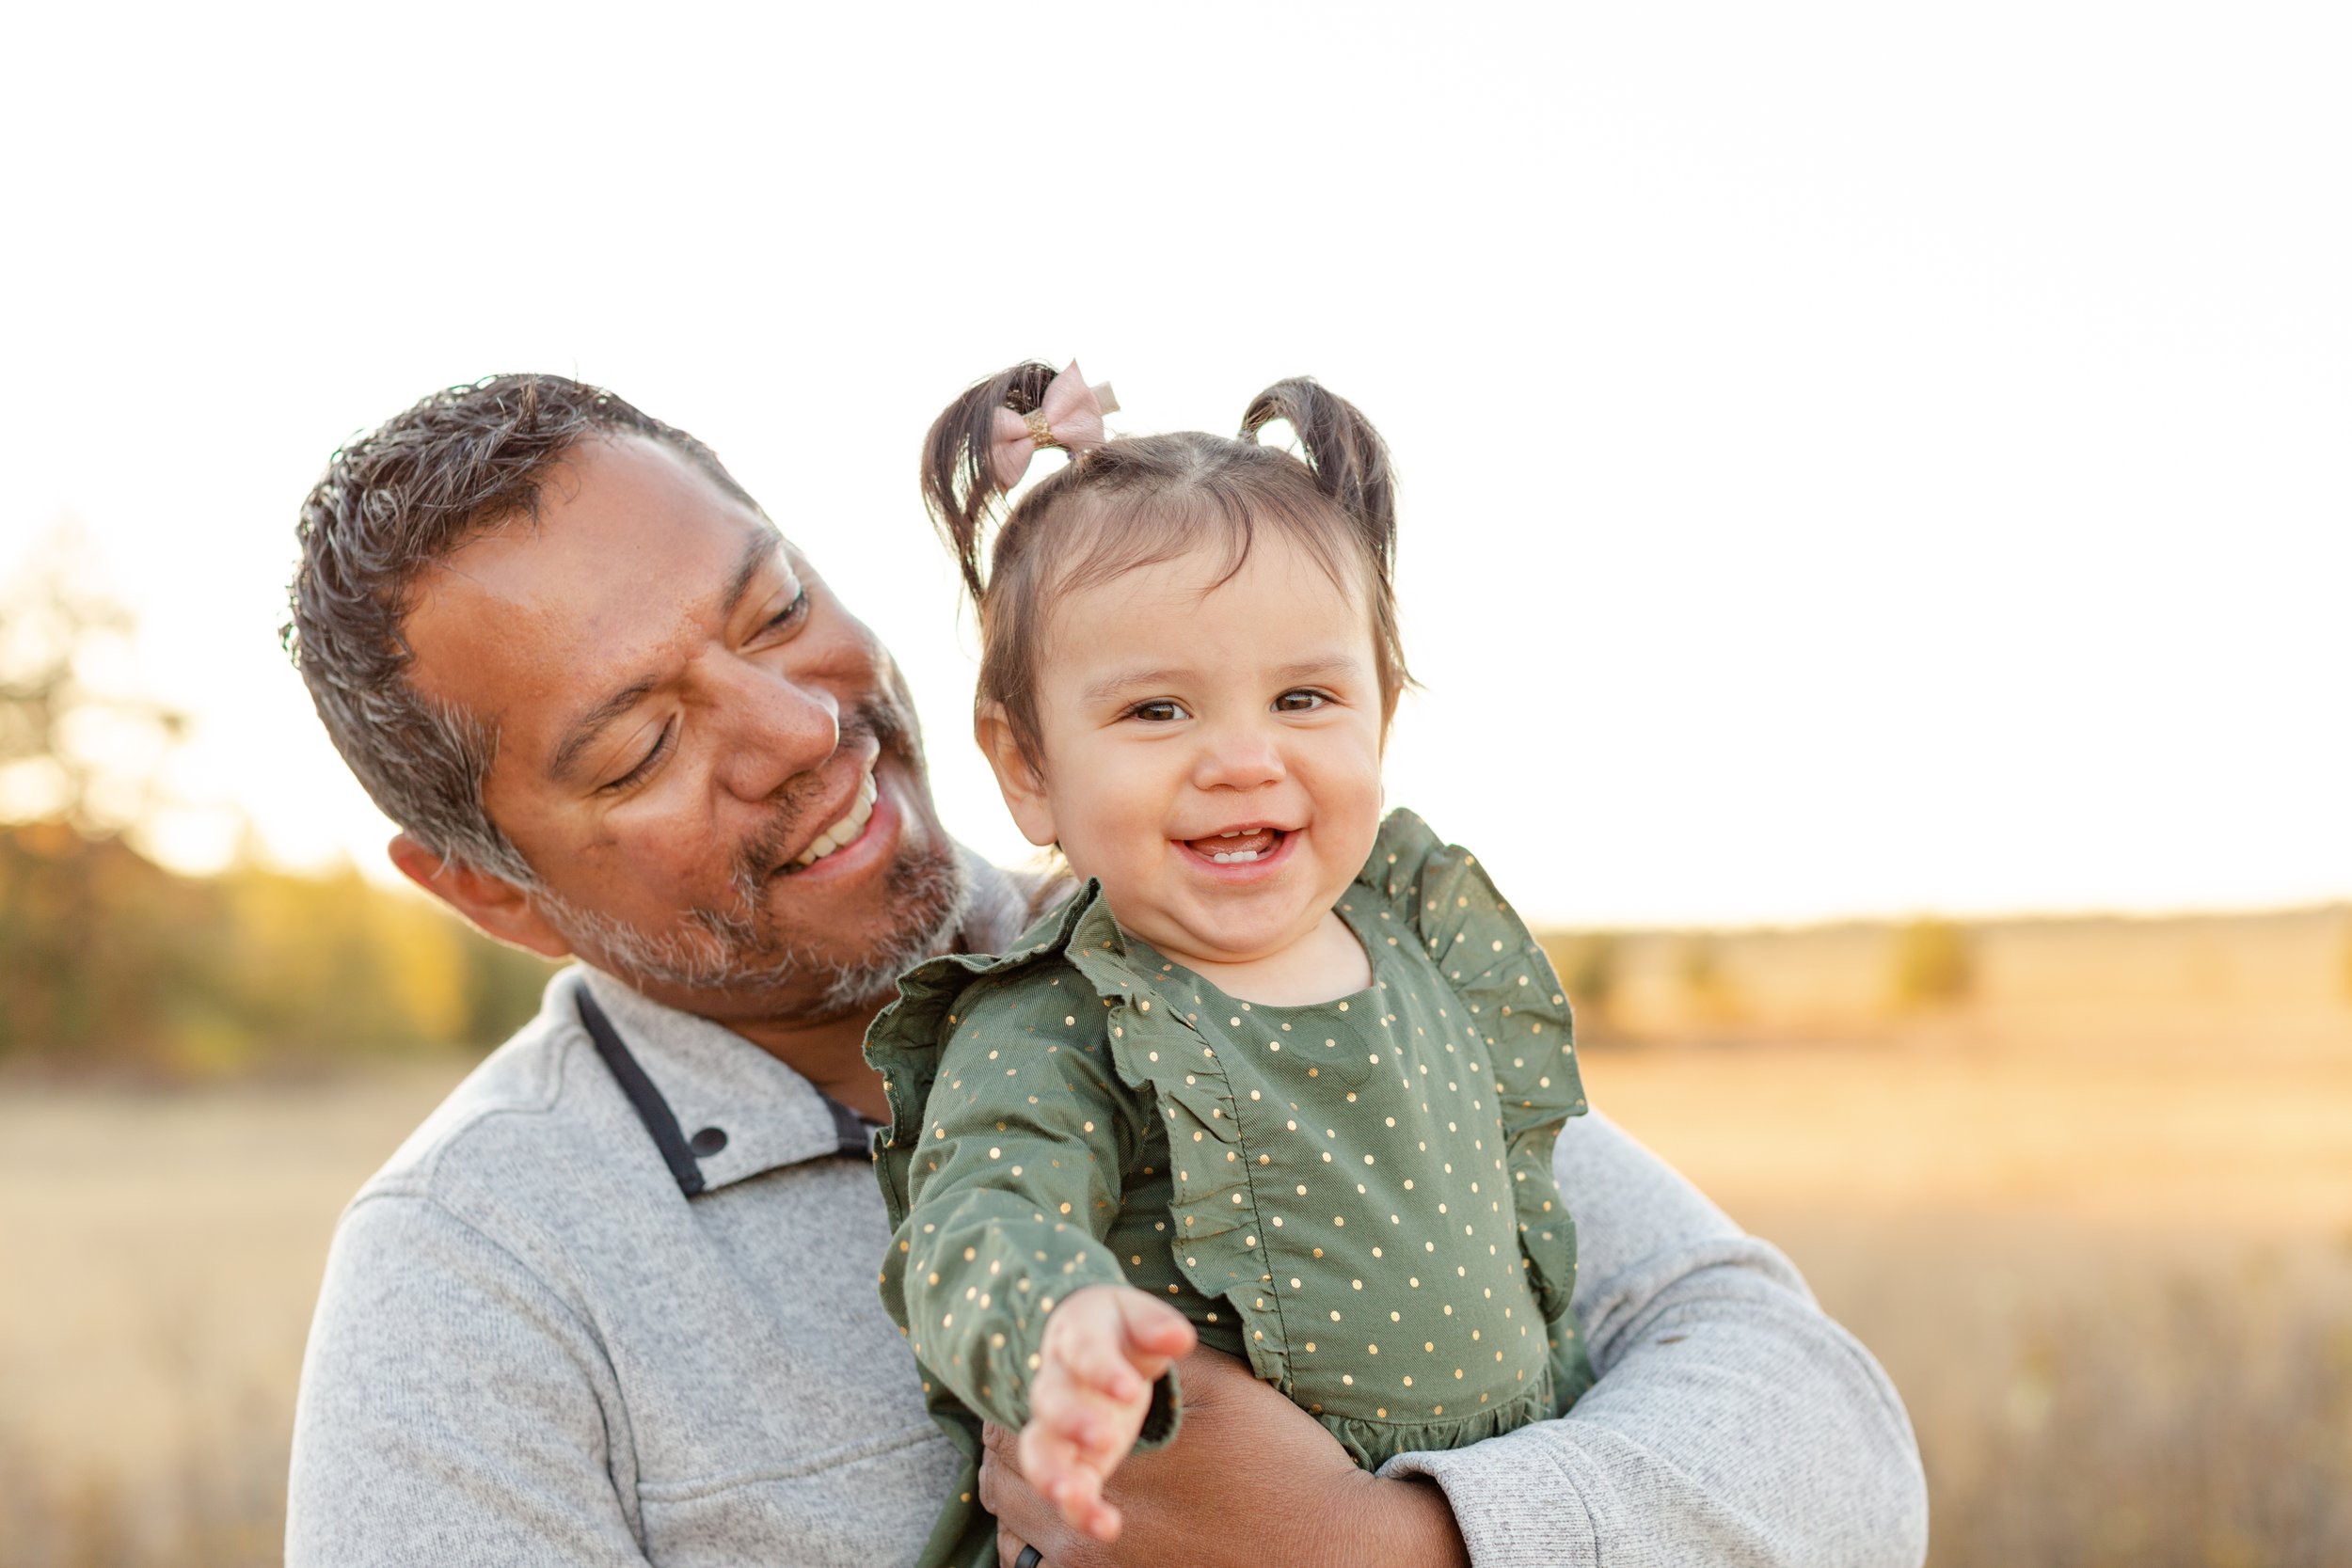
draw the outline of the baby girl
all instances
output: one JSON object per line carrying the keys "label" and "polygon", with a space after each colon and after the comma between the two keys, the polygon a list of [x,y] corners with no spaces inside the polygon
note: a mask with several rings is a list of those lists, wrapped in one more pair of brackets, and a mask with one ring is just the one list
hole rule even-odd
{"label": "baby girl", "polygon": [[[1551,1170],[1560,1125],[1585,1108],[1563,992],[1540,948],[1471,858],[1401,809],[1381,816],[1382,749],[1406,673],[1392,587],[1394,497],[1384,443],[1355,407],[1307,379],[1280,382],[1249,404],[1238,439],[1194,433],[1105,438],[1097,388],[1029,363],[980,384],[943,413],[927,444],[924,490],[977,602],[982,643],[976,732],[1024,835],[1058,850],[1083,885],[1003,954],[950,956],[912,971],[866,1039],[892,1106],[877,1162],[895,1229],[882,1289],[922,1364],[932,1410],[968,1460],[924,1560],[993,1563],[995,1530],[975,1499],[981,1419],[1019,1429],[1023,1473],[1078,1527],[1108,1540],[1119,1527],[1101,1484],[1127,1451],[1171,1436],[1180,1406],[1171,1364],[1198,1342],[1238,1358],[1315,1417],[1368,1468],[1402,1451],[1461,1446],[1562,1412],[1591,1379],[1569,1313],[1575,1233]],[[1003,509],[1035,449],[1063,447],[1073,460]],[[1256,440],[1276,421],[1290,426],[1304,457]]]}

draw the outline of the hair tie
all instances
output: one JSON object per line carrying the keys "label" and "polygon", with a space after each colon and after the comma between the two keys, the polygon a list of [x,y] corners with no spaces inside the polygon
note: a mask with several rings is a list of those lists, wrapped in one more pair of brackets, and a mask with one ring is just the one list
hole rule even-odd
{"label": "hair tie", "polygon": [[1107,439],[1103,422],[1105,416],[1120,409],[1109,383],[1089,386],[1074,360],[1047,385],[1038,407],[1025,415],[1001,407],[993,412],[990,455],[992,468],[1001,488],[1009,491],[1020,481],[1038,449],[1057,446],[1075,455],[1102,445]]}

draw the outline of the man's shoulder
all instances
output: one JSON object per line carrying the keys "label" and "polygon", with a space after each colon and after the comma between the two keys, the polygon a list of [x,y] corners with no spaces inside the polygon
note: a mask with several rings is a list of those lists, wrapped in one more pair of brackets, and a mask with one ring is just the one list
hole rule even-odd
{"label": "man's shoulder", "polygon": [[459,1211],[478,1207],[485,1195],[531,1189],[536,1182],[509,1180],[520,1167],[541,1166],[564,1148],[607,1146],[614,1114],[626,1115],[626,1104],[597,1057],[577,1012],[578,970],[569,968],[551,977],[537,1013],[462,1080],[358,1192],[352,1206],[386,1196],[421,1197]]}

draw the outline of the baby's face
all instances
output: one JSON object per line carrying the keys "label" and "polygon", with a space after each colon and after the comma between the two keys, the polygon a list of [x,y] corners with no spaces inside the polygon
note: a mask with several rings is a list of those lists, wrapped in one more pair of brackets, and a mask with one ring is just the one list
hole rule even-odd
{"label": "baby's face", "polygon": [[1379,823],[1382,707],[1370,612],[1359,587],[1336,585],[1311,555],[1272,529],[1260,529],[1243,571],[1212,589],[1224,564],[1222,544],[1059,597],[1054,607],[1037,688],[1044,765],[1031,791],[1008,787],[1008,799],[1032,842],[1058,843],[1078,876],[1099,878],[1120,926],[1172,957],[1192,962],[1246,963],[1271,956],[1304,938],[1331,908],[1369,855]]}

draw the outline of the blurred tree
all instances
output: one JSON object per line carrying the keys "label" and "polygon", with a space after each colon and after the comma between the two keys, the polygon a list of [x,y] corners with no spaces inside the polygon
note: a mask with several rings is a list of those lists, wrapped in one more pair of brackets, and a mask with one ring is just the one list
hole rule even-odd
{"label": "blurred tree", "polygon": [[1613,1030],[1610,1008],[1619,975],[1621,955],[1619,939],[1613,932],[1548,933],[1539,939],[1561,979],[1573,1009],[1578,1037],[1587,1042],[1611,1037]]}
{"label": "blurred tree", "polygon": [[27,1051],[81,1053],[103,1041],[116,1059],[149,1059],[164,1039],[168,1004],[202,983],[199,963],[187,936],[217,927],[217,903],[202,886],[167,875],[115,836],[89,838],[61,819],[0,825],[0,1058]]}
{"label": "blurred tree", "polygon": [[184,978],[171,934],[175,923],[201,916],[185,891],[119,839],[150,805],[162,763],[184,728],[181,715],[97,677],[100,666],[122,658],[131,626],[127,611],[87,585],[91,568],[80,534],[68,524],[43,541],[0,594],[0,1054],[51,1041],[152,1038],[159,999]]}
{"label": "blurred tree", "polygon": [[1968,930],[1951,922],[1931,916],[1915,919],[1894,931],[1891,962],[1892,991],[1899,1010],[1916,1011],[1962,1004],[1974,992],[1976,979],[1973,942]]}
{"label": "blurred tree", "polygon": [[126,669],[133,625],[128,610],[88,584],[95,572],[78,530],[68,524],[51,533],[0,594],[0,820],[58,820],[88,838],[113,837],[145,818],[152,809],[163,766],[186,731],[185,715],[130,689]]}
{"label": "blurred tree", "polygon": [[421,898],[379,892],[348,867],[327,878],[299,877],[245,864],[210,879],[179,878],[139,854],[131,838],[157,803],[161,772],[186,728],[181,715],[137,693],[129,677],[130,615],[87,582],[90,570],[75,537],[61,531],[0,594],[0,1057],[34,1055],[52,1065],[214,1075],[276,1063],[496,1042],[533,1010],[549,969],[541,959],[493,944]]}
{"label": "blurred tree", "polygon": [[1722,942],[1714,935],[1700,933],[1686,938],[1680,945],[1677,960],[1678,976],[1693,1018],[1702,1023],[1720,1024],[1740,1021],[1744,1012],[1741,997],[1725,968]]}

